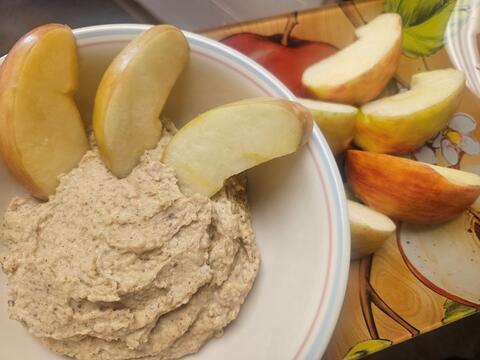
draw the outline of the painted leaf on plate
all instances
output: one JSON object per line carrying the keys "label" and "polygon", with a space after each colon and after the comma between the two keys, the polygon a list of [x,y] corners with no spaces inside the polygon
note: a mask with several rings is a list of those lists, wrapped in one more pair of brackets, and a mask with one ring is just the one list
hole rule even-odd
{"label": "painted leaf on plate", "polygon": [[369,340],[363,341],[357,344],[351,348],[344,358],[344,360],[354,360],[359,359],[365,356],[384,349],[392,345],[392,341],[388,340],[380,339],[375,339],[373,340]]}
{"label": "painted leaf on plate", "polygon": [[442,323],[447,324],[455,321],[465,317],[474,313],[477,311],[474,307],[467,306],[448,299],[444,305],[445,314],[444,312],[444,318],[442,319]]}
{"label": "painted leaf on plate", "polygon": [[384,7],[385,12],[395,12],[401,15],[403,22],[403,50],[404,54],[410,57],[427,56],[436,52],[442,48],[444,44],[444,34],[448,21],[457,1],[455,0],[386,0]]}

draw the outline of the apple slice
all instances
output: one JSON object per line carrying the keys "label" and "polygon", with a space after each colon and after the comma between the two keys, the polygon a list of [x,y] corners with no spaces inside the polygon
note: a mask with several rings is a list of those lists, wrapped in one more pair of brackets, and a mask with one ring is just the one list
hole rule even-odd
{"label": "apple slice", "polygon": [[247,169],[277,157],[293,153],[310,138],[313,124],[312,116],[308,110],[299,104],[285,100],[270,98],[253,98],[223,105],[208,111],[198,116],[178,131],[166,148],[164,156],[164,162],[175,170],[181,187],[184,191],[198,193],[207,196],[213,195],[223,186],[224,180]]}
{"label": "apple slice", "polygon": [[359,147],[369,151],[387,153],[404,154],[416,150],[446,126],[459,104],[464,87],[465,79],[462,72],[454,69],[444,69],[415,74],[412,78],[410,90],[388,97],[383,98],[362,106],[358,118],[355,142]]}
{"label": "apple slice", "polygon": [[325,102],[307,99],[298,98],[297,101],[311,111],[315,121],[324,135],[333,153],[336,155],[344,151],[348,146],[354,137],[356,124],[356,120],[358,109],[352,106],[341,104]]}
{"label": "apple slice", "polygon": [[396,231],[396,225],[392,220],[386,216],[364,205],[354,201],[347,200],[348,209],[351,234],[351,258],[355,259],[374,253],[383,243],[387,239]]}
{"label": "apple slice", "polygon": [[400,15],[392,13],[380,15],[367,24],[356,29],[357,41],[331,56],[307,68],[302,75],[302,83],[311,94],[321,100],[361,105],[369,101],[379,95],[396,70],[401,52],[402,24]]}
{"label": "apple slice", "polygon": [[348,150],[346,160],[346,172],[349,185],[353,192],[365,203],[372,208],[386,215],[398,220],[421,224],[432,224],[441,223],[452,219],[459,215],[475,202],[480,193],[480,176],[464,171],[432,165],[394,156],[355,150]]}
{"label": "apple slice", "polygon": [[78,85],[78,71],[76,42],[69,26],[54,24],[47,24],[34,29],[19,40],[10,51],[0,70],[0,151],[7,166],[14,176],[37,198],[46,199],[55,192],[60,174],[68,172],[77,165],[84,153],[88,150],[89,146],[81,118],[73,97]]}
{"label": "apple slice", "polygon": [[108,168],[118,177],[126,177],[137,164],[141,155],[148,149],[155,147],[161,135],[162,125],[159,117],[172,88],[187,63],[189,55],[189,46],[182,32],[173,26],[165,25],[159,25],[151,28],[143,33],[133,40],[120,52],[107,69],[99,85],[95,100],[93,120],[93,126],[96,139],[100,152]]}

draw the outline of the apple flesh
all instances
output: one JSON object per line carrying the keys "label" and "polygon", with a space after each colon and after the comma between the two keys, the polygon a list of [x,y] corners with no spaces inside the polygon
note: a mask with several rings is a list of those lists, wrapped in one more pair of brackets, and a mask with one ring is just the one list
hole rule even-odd
{"label": "apple flesh", "polygon": [[68,172],[76,166],[89,147],[88,142],[81,118],[73,97],[78,85],[78,70],[76,41],[68,25],[47,24],[33,30],[21,38],[12,48],[0,69],[0,151],[8,168],[16,178],[21,183],[37,198],[46,199],[55,192],[58,182],[58,176]]}
{"label": "apple flesh", "polygon": [[474,203],[480,194],[480,176],[467,172],[428,164],[384,154],[373,153],[356,150],[348,150],[346,158],[346,171],[348,183],[353,192],[368,206],[394,219],[419,224],[433,224],[445,222],[454,218],[459,215]]}
{"label": "apple flesh", "polygon": [[388,13],[380,15],[369,23],[355,30],[358,40],[330,57],[308,67],[303,73],[302,82],[311,95],[321,100],[345,103],[355,105],[361,105],[371,100],[380,94],[396,70],[401,53],[402,23],[399,14]]}
{"label": "apple flesh", "polygon": [[117,55],[104,74],[97,90],[95,101],[93,119],[93,126],[96,140],[103,159],[110,170],[118,177],[126,177],[137,164],[141,155],[148,149],[155,147],[160,137],[162,130],[162,125],[159,117],[172,88],[187,62],[189,55],[189,46],[182,32],[173,26],[165,25],[159,25],[151,28],[143,33],[133,40]]}
{"label": "apple flesh", "polygon": [[316,123],[321,130],[335,156],[343,152],[350,144],[355,134],[356,121],[358,109],[352,106],[343,104],[331,103],[314,100],[300,98],[296,101],[310,110]]}
{"label": "apple flesh", "polygon": [[[267,69],[286,85],[296,96],[305,96],[305,90],[302,85],[301,78],[304,70],[311,65],[337,52],[335,47],[327,43],[310,41],[298,39],[280,34],[276,34],[271,36],[265,36],[249,33],[242,33],[232,35],[220,41],[221,42],[243,53]],[[282,39],[286,39],[283,44]]]}
{"label": "apple flesh", "polygon": [[379,248],[381,247],[385,240],[389,238],[396,230],[396,225],[390,218],[364,205],[354,201],[347,200],[351,235],[351,259],[357,259],[373,253]]}
{"label": "apple flesh", "polygon": [[224,181],[230,177],[252,167],[272,159],[295,152],[309,139],[312,131],[313,120],[309,111],[299,104],[285,100],[270,98],[254,98],[224,105],[205,112],[192,120],[176,133],[166,148],[163,161],[174,169],[179,180],[179,184],[184,192],[191,193],[198,193],[208,197],[213,195],[222,188]]}
{"label": "apple flesh", "polygon": [[435,135],[446,126],[459,104],[464,87],[465,79],[462,72],[454,69],[445,69],[415,74],[412,78],[410,90],[388,97],[383,98],[362,106],[358,118],[355,142],[358,146],[368,151],[395,154],[404,154],[414,151]]}

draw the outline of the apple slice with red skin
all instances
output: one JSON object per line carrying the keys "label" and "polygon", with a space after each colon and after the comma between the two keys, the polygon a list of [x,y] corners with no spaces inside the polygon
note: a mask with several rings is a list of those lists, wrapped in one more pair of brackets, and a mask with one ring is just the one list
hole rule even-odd
{"label": "apple slice with red skin", "polygon": [[304,70],[313,64],[337,52],[335,47],[326,43],[297,39],[289,36],[289,30],[286,30],[286,34],[277,34],[270,36],[264,36],[251,33],[241,33],[232,35],[220,41],[221,42],[243,53],[267,69],[286,85],[296,96],[305,96],[306,92],[302,84],[301,80]]}
{"label": "apple slice with red skin", "polygon": [[55,193],[61,175],[69,172],[75,167],[89,148],[89,144],[79,111],[74,100],[74,95],[78,87],[78,70],[77,47],[74,35],[68,26],[59,24],[46,24],[32,30],[17,41],[8,54],[0,69],[0,153],[8,169],[35,197],[44,200]]}
{"label": "apple slice with red skin", "polygon": [[348,150],[346,158],[346,171],[348,183],[353,192],[365,203],[370,207],[388,216],[398,220],[421,224],[433,224],[445,222],[456,217],[473,204],[480,194],[480,176],[467,172],[428,164],[394,156],[355,150]]}

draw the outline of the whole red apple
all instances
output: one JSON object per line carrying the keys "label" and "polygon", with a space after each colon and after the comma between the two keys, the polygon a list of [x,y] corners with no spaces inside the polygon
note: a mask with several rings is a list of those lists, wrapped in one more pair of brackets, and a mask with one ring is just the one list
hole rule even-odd
{"label": "whole red apple", "polygon": [[337,52],[335,47],[326,43],[297,39],[284,34],[277,34],[270,36],[264,36],[251,33],[238,33],[223,39],[221,42],[243,53],[263,66],[279,79],[297,96],[306,96],[301,81],[303,71],[309,66]]}

